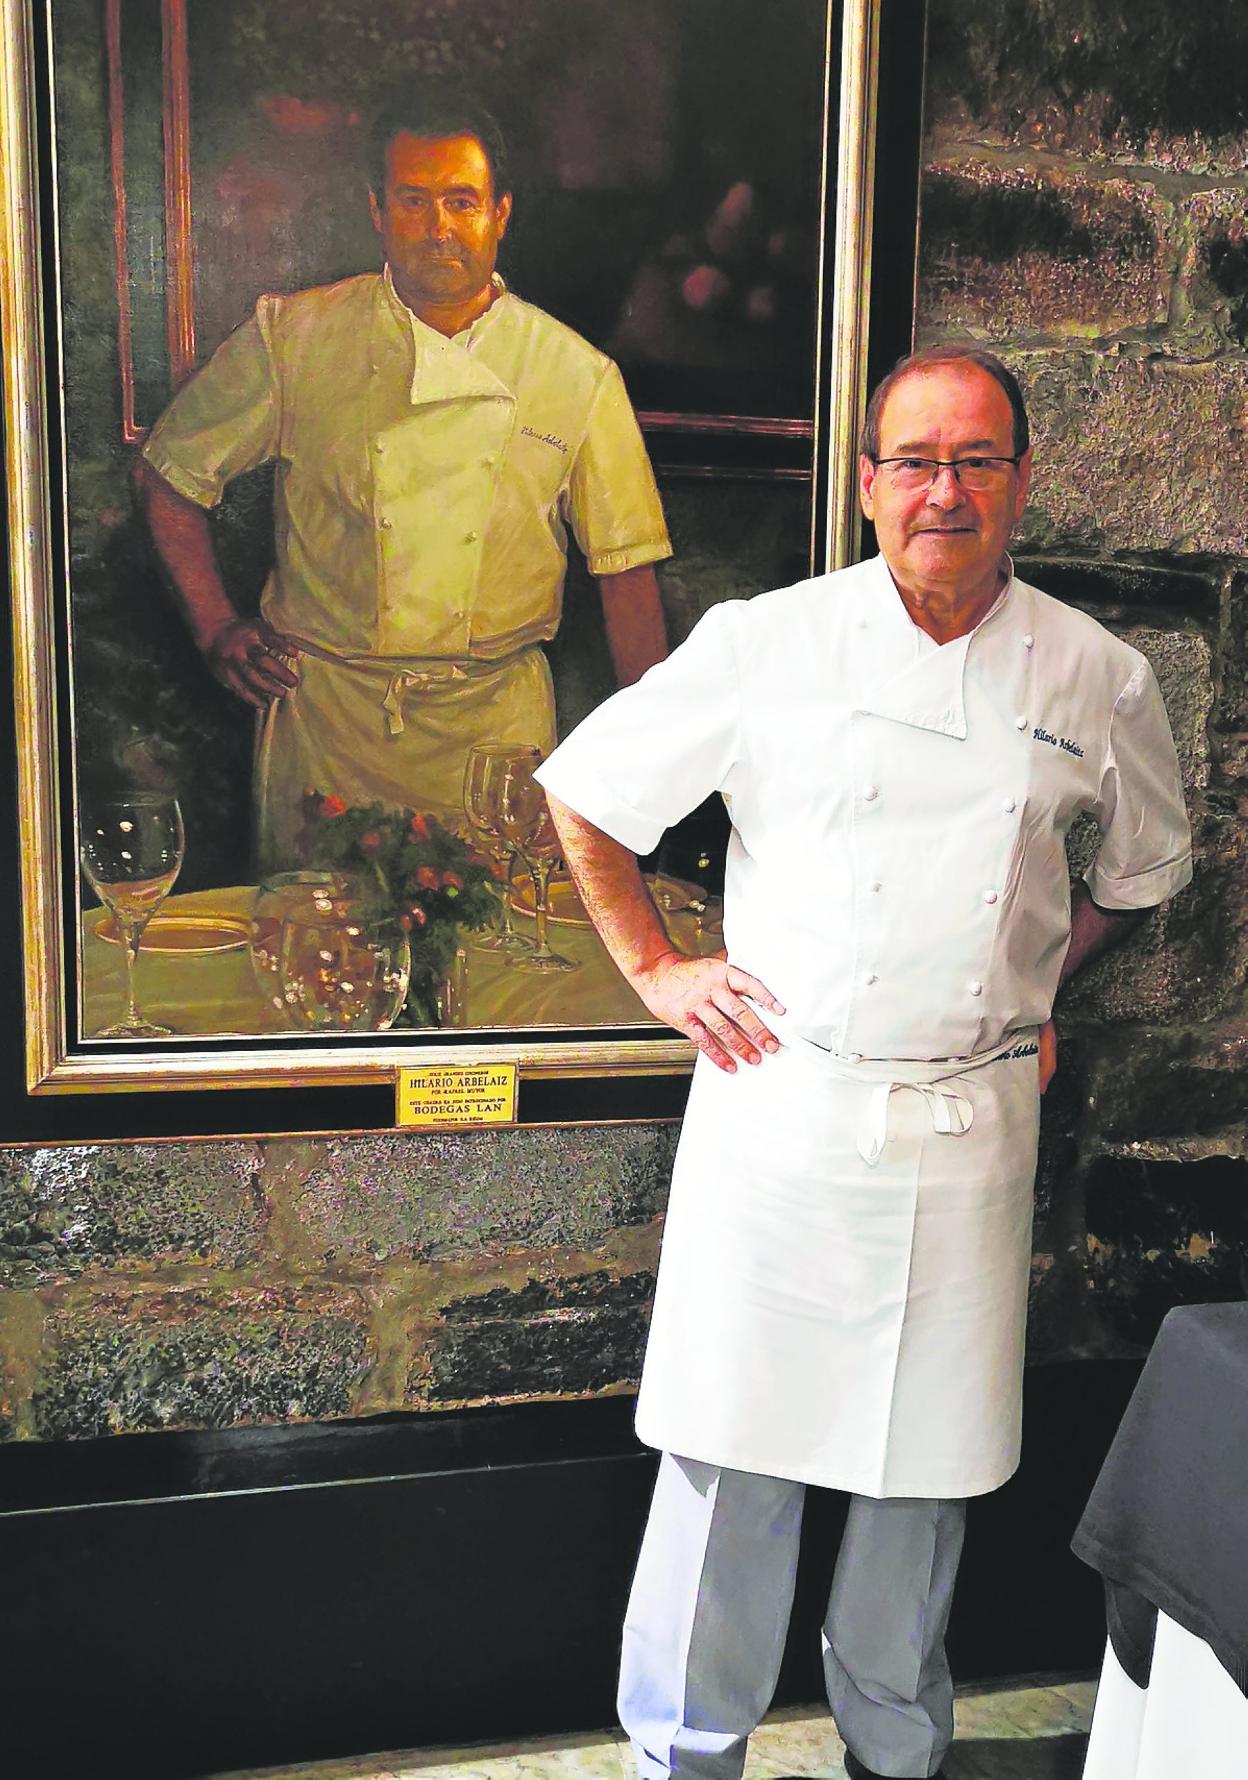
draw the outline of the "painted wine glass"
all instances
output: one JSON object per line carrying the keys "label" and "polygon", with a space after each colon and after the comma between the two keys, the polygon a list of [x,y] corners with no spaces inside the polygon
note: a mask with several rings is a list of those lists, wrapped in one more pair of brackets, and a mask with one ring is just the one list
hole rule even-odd
{"label": "painted wine glass", "polygon": [[182,815],[176,796],[135,792],[130,797],[98,800],[85,805],[81,814],[80,856],[84,874],[100,900],[112,914],[125,956],[125,1006],[122,1019],[91,1036],[106,1038],[145,1038],[169,1036],[173,1029],[144,1018],[135,999],[137,959],[145,928],[174,885],[183,863],[185,845]]}
{"label": "painted wine glass", "polygon": [[521,752],[498,779],[496,789],[496,814],[501,834],[524,859],[533,880],[536,921],[536,948],[527,956],[515,956],[509,961],[520,970],[567,971],[579,968],[578,963],[555,952],[549,945],[548,934],[550,877],[560,857],[560,846],[543,789],[533,775],[543,756],[537,748]]}
{"label": "painted wine glass", "polygon": [[464,806],[474,844],[506,869],[498,928],[488,936],[474,935],[473,944],[479,948],[514,955],[532,952],[532,942],[513,927],[513,879],[518,851],[500,830],[498,809],[499,787],[515,763],[531,760],[535,766],[540,760],[540,751],[525,745],[491,743],[474,746],[469,753],[465,769]]}

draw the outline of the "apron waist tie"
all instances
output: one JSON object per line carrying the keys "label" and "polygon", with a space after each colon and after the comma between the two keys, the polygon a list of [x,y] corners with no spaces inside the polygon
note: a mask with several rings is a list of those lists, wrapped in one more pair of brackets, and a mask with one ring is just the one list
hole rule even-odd
{"label": "apron waist tie", "polygon": [[795,1044],[816,1058],[820,1067],[835,1078],[875,1085],[864,1106],[856,1134],[858,1151],[869,1167],[877,1165],[887,1140],[890,1102],[894,1093],[907,1088],[919,1094],[927,1107],[935,1133],[960,1137],[972,1128],[974,1113],[971,1101],[952,1084],[964,1075],[1009,1055],[1035,1055],[1036,1029],[1017,1031],[992,1048],[961,1059],[915,1060],[864,1060],[854,1063],[800,1035],[784,1033],[781,1026],[778,1030],[784,1044]]}
{"label": "apron waist tie", "polygon": [[951,1087],[936,1083],[885,1081],[879,1084],[869,1097],[858,1125],[857,1142],[859,1152],[870,1167],[877,1164],[887,1139],[889,1103],[893,1093],[909,1088],[920,1095],[927,1106],[934,1131],[943,1135],[963,1135],[973,1124],[973,1107],[968,1099]]}
{"label": "apron waist tie", "polygon": [[404,701],[409,693],[422,693],[435,686],[442,686],[464,680],[469,676],[460,664],[449,663],[439,670],[402,670],[392,675],[381,703],[381,709],[386,713],[388,733],[393,737],[404,733],[405,725],[403,710]]}
{"label": "apron waist tie", "polygon": [[502,656],[491,658],[411,658],[401,667],[393,658],[340,655],[298,635],[291,638],[299,653],[307,653],[338,667],[365,671],[387,681],[379,704],[386,716],[388,732],[393,737],[403,734],[406,726],[404,705],[408,697],[455,686],[467,681],[508,672],[537,646],[527,645]]}

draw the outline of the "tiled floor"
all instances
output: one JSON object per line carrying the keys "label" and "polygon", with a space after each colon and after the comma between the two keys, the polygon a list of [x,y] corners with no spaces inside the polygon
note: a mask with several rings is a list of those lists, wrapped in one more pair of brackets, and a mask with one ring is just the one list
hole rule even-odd
{"label": "tiled floor", "polygon": [[[956,1705],[956,1742],[945,1763],[949,1780],[1079,1780],[1095,1689],[1092,1681],[1071,1682],[960,1695]],[[244,1775],[222,1776],[218,1780],[435,1780],[633,1780],[634,1771],[620,1733],[545,1738],[523,1744],[382,1754],[306,1767],[257,1770]],[[744,1780],[843,1780],[842,1746],[826,1713],[810,1708],[793,1708],[772,1714],[752,1739]]]}

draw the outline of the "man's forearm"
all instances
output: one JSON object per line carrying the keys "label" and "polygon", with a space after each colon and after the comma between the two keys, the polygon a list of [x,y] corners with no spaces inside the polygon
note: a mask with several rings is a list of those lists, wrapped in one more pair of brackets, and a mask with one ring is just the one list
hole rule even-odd
{"label": "man's forearm", "polygon": [[632,983],[674,951],[646,888],[634,854],[556,798],[548,795],[548,804],[559,835],[563,857],[591,920],[621,973]]}
{"label": "man's forearm", "polygon": [[784,1010],[763,982],[732,965],[724,954],[696,958],[684,956],[672,946],[645,887],[634,854],[549,794],[548,801],[567,863],[593,922],[609,953],[646,1008],[661,1021],[687,1036],[718,1068],[734,1073],[739,1059],[754,1067],[779,1048],[778,1040],[756,1012],[757,1006],[781,1016]]}
{"label": "man's forearm", "polygon": [[666,658],[668,652],[666,626],[657,577],[653,565],[647,565],[598,578],[608,644],[620,688],[632,684],[657,662]]}
{"label": "man's forearm", "polygon": [[216,556],[210,522],[204,510],[177,492],[154,468],[140,458],[136,478],[155,546],[168,572],[178,600],[197,645],[206,652],[223,629],[238,620],[238,614],[224,586]]}
{"label": "man's forearm", "polygon": [[1086,885],[1080,880],[1072,890],[1071,937],[1060,975],[1060,982],[1064,983],[1088,963],[1107,950],[1122,942],[1148,919],[1151,910],[1110,911],[1103,909],[1093,902]]}
{"label": "man's forearm", "polygon": [[298,682],[291,665],[295,651],[291,640],[279,636],[262,618],[246,619],[239,615],[222,581],[208,516],[200,507],[177,492],[155,469],[140,459],[137,480],[156,548],[167,570],[186,621],[212,672],[227,688],[259,710],[264,710],[274,698],[285,696]]}

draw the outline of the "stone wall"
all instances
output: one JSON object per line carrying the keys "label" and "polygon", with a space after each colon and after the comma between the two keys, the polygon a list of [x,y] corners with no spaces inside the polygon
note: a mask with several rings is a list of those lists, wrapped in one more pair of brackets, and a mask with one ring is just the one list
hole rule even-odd
{"label": "stone wall", "polygon": [[636,1380],[676,1130],[670,1123],[441,1134],[0,1149],[0,1438],[60,1439],[164,1428],[226,1426],[456,1407],[464,1403],[618,1391]]}
{"label": "stone wall", "polygon": [[1179,745],[1196,837],[1196,881],[1134,942],[1073,984],[1060,1010],[1063,1068],[1046,1104],[1031,1347],[1037,1357],[1138,1348],[1173,1302],[1244,1296],[1248,1193],[1248,287],[1248,14],[1232,0],[1184,10],[1161,0],[998,1],[974,8],[932,0],[918,339],[973,338],[998,350],[1022,380],[1032,415],[1036,460],[1031,502],[1017,546],[1020,572],[1050,592],[1083,606],[1144,650],[1156,667]]}

